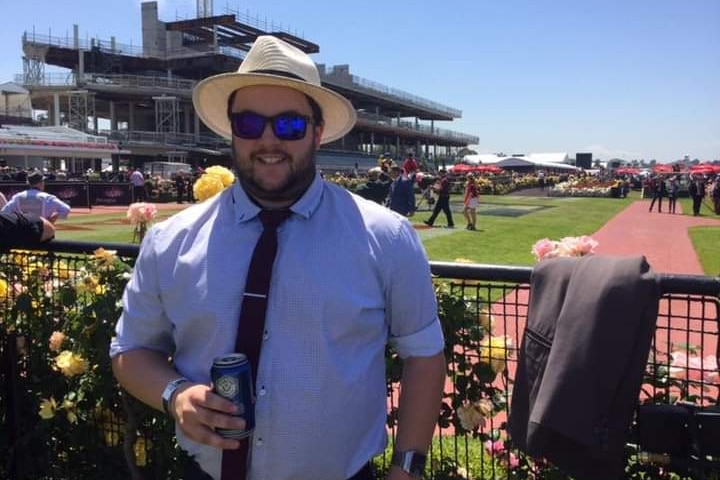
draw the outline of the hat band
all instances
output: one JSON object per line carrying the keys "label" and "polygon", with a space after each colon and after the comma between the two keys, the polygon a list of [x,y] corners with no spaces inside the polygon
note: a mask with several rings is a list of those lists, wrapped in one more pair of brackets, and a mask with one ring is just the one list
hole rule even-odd
{"label": "hat band", "polygon": [[246,73],[257,74],[255,73],[262,74],[266,74],[286,77],[302,81],[309,83],[307,80],[295,74],[288,72],[269,69],[262,69],[258,70],[252,70]]}

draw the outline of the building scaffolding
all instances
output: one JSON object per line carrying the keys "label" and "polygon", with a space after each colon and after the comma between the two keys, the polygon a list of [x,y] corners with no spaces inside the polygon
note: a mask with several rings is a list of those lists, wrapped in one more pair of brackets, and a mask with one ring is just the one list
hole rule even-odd
{"label": "building scaffolding", "polygon": [[[84,90],[75,90],[68,93],[68,116],[67,118],[69,127],[80,131],[87,132],[91,130],[88,125],[89,119],[96,119],[95,108],[95,93]],[[91,129],[95,131],[95,128]]]}
{"label": "building scaffolding", "polygon": [[155,110],[156,132],[161,133],[179,133],[179,101],[177,97],[173,96],[164,96],[151,97],[155,102]]}

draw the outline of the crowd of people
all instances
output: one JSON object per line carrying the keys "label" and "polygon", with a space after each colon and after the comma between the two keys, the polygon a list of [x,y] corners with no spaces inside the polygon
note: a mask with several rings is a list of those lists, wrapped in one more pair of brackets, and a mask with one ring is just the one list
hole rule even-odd
{"label": "crowd of people", "polygon": [[[702,214],[702,206],[706,201],[709,212],[720,215],[720,175],[709,175],[698,173],[689,173],[684,181],[688,195],[692,200],[692,209],[694,217]],[[646,177],[642,186],[642,196],[652,198],[648,211],[652,212],[657,203],[657,211],[661,213],[664,198],[668,198],[668,207],[666,211],[672,214],[676,213],[676,206],[681,187],[681,179],[679,175],[663,175],[657,174]]]}

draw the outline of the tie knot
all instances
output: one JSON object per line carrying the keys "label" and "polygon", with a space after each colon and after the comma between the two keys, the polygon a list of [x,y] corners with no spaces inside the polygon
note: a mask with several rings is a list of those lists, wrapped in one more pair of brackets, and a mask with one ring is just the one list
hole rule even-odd
{"label": "tie knot", "polygon": [[265,229],[275,229],[287,219],[291,214],[291,210],[287,209],[283,209],[281,210],[262,210],[258,215]]}

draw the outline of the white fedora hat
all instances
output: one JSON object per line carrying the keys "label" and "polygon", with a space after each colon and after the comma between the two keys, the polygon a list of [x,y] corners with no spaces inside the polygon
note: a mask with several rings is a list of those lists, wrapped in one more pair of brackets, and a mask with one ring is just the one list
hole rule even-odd
{"label": "white fedora hat", "polygon": [[231,94],[238,89],[253,86],[280,86],[295,89],[311,97],[320,107],[323,113],[324,127],[321,143],[329,143],[342,137],[352,129],[356,120],[356,111],[347,99],[337,93],[322,86],[318,70],[310,57],[295,47],[274,36],[259,36],[236,72],[220,74],[204,79],[195,86],[193,93],[193,104],[198,115],[207,126],[220,136],[230,139],[232,134],[227,112],[228,101]]}

